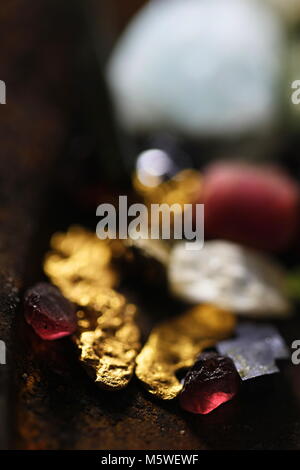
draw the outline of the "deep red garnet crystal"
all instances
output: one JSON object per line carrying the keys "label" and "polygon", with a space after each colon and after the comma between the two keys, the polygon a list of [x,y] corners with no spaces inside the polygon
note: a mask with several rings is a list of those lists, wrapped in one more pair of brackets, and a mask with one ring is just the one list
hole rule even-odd
{"label": "deep red garnet crystal", "polygon": [[32,326],[35,331],[42,339],[49,340],[53,340],[70,335],[75,332],[77,324],[76,319],[76,310],[74,305],[62,295],[58,288],[48,283],[38,283],[26,292],[24,301],[25,317],[27,322]]}
{"label": "deep red garnet crystal", "polygon": [[195,364],[188,372],[184,380],[184,386],[179,398],[181,407],[187,411],[197,414],[207,414],[226,402],[232,399],[238,392],[241,380],[233,362],[229,357],[221,356],[214,352],[207,352],[201,354]]}

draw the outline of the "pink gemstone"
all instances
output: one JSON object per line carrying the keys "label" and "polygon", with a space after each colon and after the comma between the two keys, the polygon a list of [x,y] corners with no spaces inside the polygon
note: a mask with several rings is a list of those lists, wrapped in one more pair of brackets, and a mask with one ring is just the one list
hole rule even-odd
{"label": "pink gemstone", "polygon": [[241,380],[232,360],[227,357],[220,356],[216,353],[212,352],[208,352],[200,355],[197,361],[194,365],[188,372],[184,380],[184,387],[179,397],[181,406],[184,410],[197,414],[207,414],[226,402],[232,399],[238,392]]}
{"label": "pink gemstone", "polygon": [[205,206],[205,224],[206,236],[225,239],[244,244],[259,249],[271,251],[280,251],[288,247],[296,239],[298,227],[299,213],[299,185],[279,169],[268,166],[256,166],[244,163],[219,163],[211,164],[204,172],[204,182],[202,200]]}
{"label": "pink gemstone", "polygon": [[24,302],[25,317],[27,322],[32,326],[35,331],[42,339],[49,340],[54,340],[74,333],[77,326],[75,305],[73,304],[62,295],[58,288],[48,283],[38,283],[26,292]]}

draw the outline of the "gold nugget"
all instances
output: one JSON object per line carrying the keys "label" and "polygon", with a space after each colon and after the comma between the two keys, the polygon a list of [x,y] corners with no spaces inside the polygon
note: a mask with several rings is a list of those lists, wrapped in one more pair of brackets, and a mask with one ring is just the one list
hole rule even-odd
{"label": "gold nugget", "polygon": [[98,239],[95,234],[79,226],[72,226],[67,233],[60,233],[54,234],[51,240],[51,248],[54,250],[46,255],[44,266],[44,270],[53,283],[58,286],[64,295],[70,300],[82,306],[87,306],[95,303],[100,292],[103,287],[114,287],[118,282],[118,276],[115,270],[111,266],[112,251],[109,242]]}
{"label": "gold nugget", "polygon": [[51,242],[52,251],[46,257],[44,267],[45,272],[54,284],[58,286],[67,298],[82,307],[78,312],[78,329],[75,340],[80,352],[80,359],[99,386],[111,390],[118,390],[126,387],[133,374],[135,365],[135,359],[140,349],[139,336],[139,330],[135,322],[136,307],[127,303],[124,297],[111,288],[119,281],[117,275],[111,266],[112,250],[109,242],[99,240],[96,235],[80,227],[71,227],[67,233],[58,233],[53,236]]}
{"label": "gold nugget", "polygon": [[136,309],[134,305],[127,304],[123,296],[110,289],[104,289],[101,294],[101,308],[94,310],[89,308],[78,312],[78,331],[75,338],[77,344],[80,352],[80,360],[98,385],[109,390],[118,390],[127,386],[134,372],[135,362],[136,356],[140,348],[140,337],[139,330],[135,323],[135,319]]}
{"label": "gold nugget", "polygon": [[235,317],[230,313],[210,305],[202,305],[193,308],[180,316],[165,322],[160,325],[153,330],[147,342],[137,358],[136,376],[141,380],[148,390],[151,393],[162,399],[169,400],[175,398],[182,389],[182,385],[176,375],[181,369],[191,367],[194,363],[198,354],[206,348],[213,346],[216,342],[229,336],[233,333],[236,324]]}
{"label": "gold nugget", "polygon": [[183,208],[184,204],[192,203],[196,200],[198,200],[203,188],[202,177],[198,171],[187,169],[178,173],[169,180],[153,187],[145,185],[140,181],[136,173],[133,177],[133,185],[138,194],[140,194],[144,199],[145,203],[149,206],[152,204],[161,204],[165,203],[169,205],[178,204]]}
{"label": "gold nugget", "polygon": [[[187,169],[179,172],[170,179],[153,187],[145,185],[141,182],[137,173],[133,178],[133,185],[136,191],[142,198],[149,211],[149,228],[151,231],[154,226],[158,227],[161,234],[164,217],[169,217],[170,217],[170,222],[171,241],[174,239],[174,226],[175,220],[181,219],[185,213],[188,217],[193,215],[188,213],[188,207],[200,200],[203,189],[202,175],[199,172],[191,169]],[[152,218],[152,213],[151,209],[154,204],[161,206],[158,217]],[[169,215],[169,207],[172,207],[172,216]]]}

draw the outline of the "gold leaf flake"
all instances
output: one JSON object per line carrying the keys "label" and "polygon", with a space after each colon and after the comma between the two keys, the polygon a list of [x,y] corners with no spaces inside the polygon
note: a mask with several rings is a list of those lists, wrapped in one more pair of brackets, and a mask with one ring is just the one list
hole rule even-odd
{"label": "gold leaf flake", "polygon": [[180,316],[165,322],[160,325],[153,330],[147,342],[137,358],[136,376],[144,383],[149,392],[162,399],[169,400],[175,398],[181,390],[182,386],[175,374],[184,368],[191,367],[194,363],[199,353],[206,348],[212,346],[218,341],[231,335],[234,330],[236,322],[235,318],[232,314],[211,305],[204,305],[195,307]]}

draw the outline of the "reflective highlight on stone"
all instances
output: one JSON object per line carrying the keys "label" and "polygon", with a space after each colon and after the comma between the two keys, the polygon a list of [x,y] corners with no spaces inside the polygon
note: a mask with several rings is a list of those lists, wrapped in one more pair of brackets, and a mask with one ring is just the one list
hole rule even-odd
{"label": "reflective highlight on stone", "polygon": [[76,315],[76,310],[75,305],[65,298],[61,293],[57,287],[47,283],[38,283],[26,292],[24,300],[24,312],[27,323],[31,325],[34,330],[42,339],[49,340],[55,340],[73,334],[77,328]]}
{"label": "reflective highlight on stone", "polygon": [[177,317],[171,319],[154,328],[141,352],[137,358],[136,375],[143,383],[149,392],[162,399],[169,400],[174,398],[180,393],[182,386],[176,375],[181,369],[191,367],[194,363],[199,353],[206,348],[212,346],[221,339],[229,336],[233,333],[235,326],[235,317],[230,313],[210,305],[198,306]]}
{"label": "reflective highlight on stone", "polygon": [[235,339],[219,342],[216,347],[220,354],[229,356],[233,361],[242,379],[245,380],[261,376],[280,372],[276,364],[276,359],[287,359],[289,356],[289,352],[283,339],[278,332],[276,328],[270,325],[258,325],[249,323],[245,323],[238,326],[236,331],[237,335]]}
{"label": "reflective highlight on stone", "polygon": [[110,264],[112,256],[112,247],[108,242],[97,239],[96,235],[80,227],[71,227],[67,233],[54,234],[51,244],[54,251],[46,256],[44,269],[53,282],[61,288],[66,297],[78,304],[81,308],[78,312],[78,332],[75,338],[80,354],[80,360],[100,387],[111,390],[118,390],[126,387],[133,374],[136,356],[140,348],[139,339],[140,333],[135,321],[136,307],[127,303],[125,298],[110,287],[117,283],[117,276]]}
{"label": "reflective highlight on stone", "polygon": [[201,354],[194,365],[188,372],[184,380],[184,386],[179,398],[181,407],[187,411],[197,414],[207,414],[226,402],[232,399],[238,392],[240,386],[241,380],[232,360],[227,357],[221,356],[214,352],[207,352]]}
{"label": "reflective highlight on stone", "polygon": [[261,317],[276,317],[287,316],[290,312],[291,307],[285,293],[285,273],[279,266],[268,258],[255,251],[234,243],[223,241],[210,241],[205,243],[203,249],[192,251],[186,250],[186,244],[181,242],[176,245],[171,252],[168,273],[169,284],[172,292],[180,298],[191,303],[199,303],[203,302],[212,303],[241,315]]}

